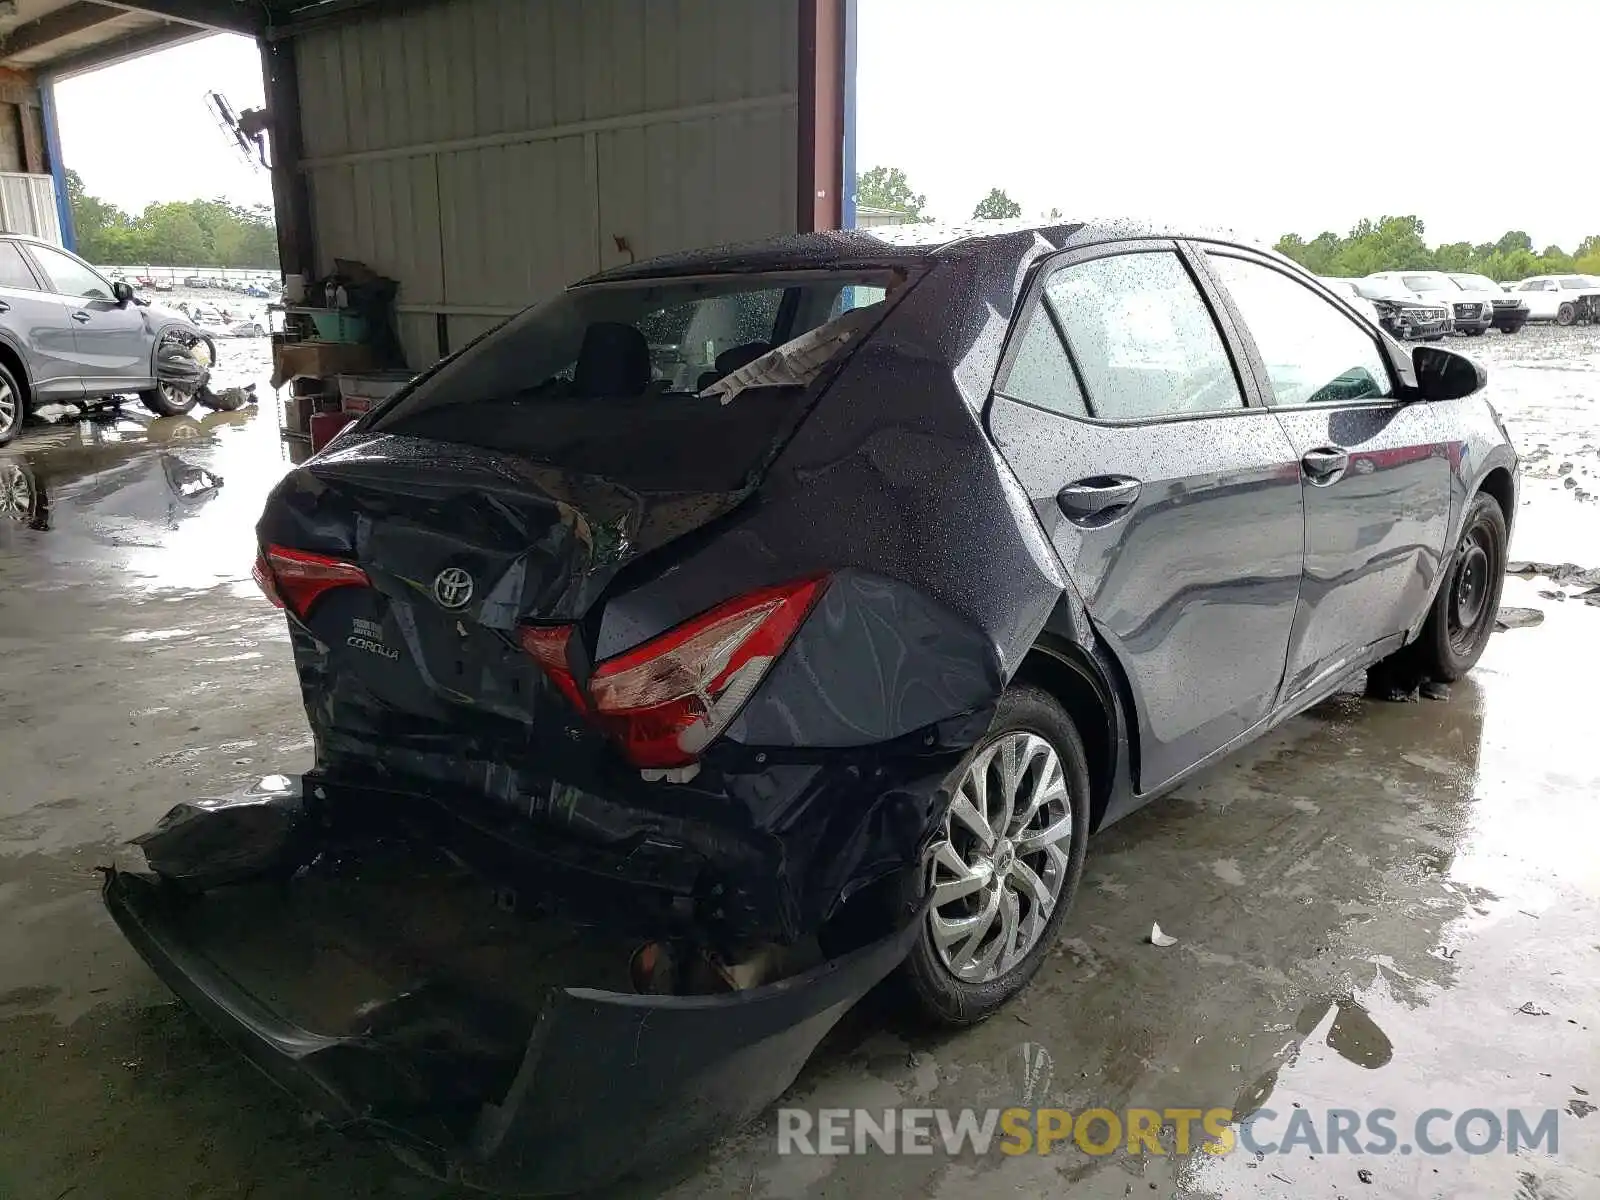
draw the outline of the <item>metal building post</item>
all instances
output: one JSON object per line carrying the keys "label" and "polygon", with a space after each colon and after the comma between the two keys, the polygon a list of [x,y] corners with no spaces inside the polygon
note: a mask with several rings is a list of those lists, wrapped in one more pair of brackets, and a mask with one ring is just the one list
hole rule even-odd
{"label": "metal building post", "polygon": [[75,251],[77,247],[75,228],[66,186],[66,170],[62,156],[54,91],[54,76],[46,76],[37,83],[41,101],[41,123],[43,127],[49,170],[54,179],[59,223],[64,247]]}
{"label": "metal building post", "polygon": [[842,166],[841,227],[849,230],[856,228],[856,201],[857,179],[856,144],[857,21],[858,0],[844,0],[844,68],[842,124]]}
{"label": "metal building post", "polygon": [[802,232],[840,228],[843,221],[845,180],[844,163],[845,139],[844,121],[847,71],[846,54],[846,0],[801,0],[800,4],[797,229]]}
{"label": "metal building post", "polygon": [[308,183],[299,163],[304,154],[294,39],[260,41],[265,102],[270,124],[271,178],[281,271],[286,274],[316,273]]}

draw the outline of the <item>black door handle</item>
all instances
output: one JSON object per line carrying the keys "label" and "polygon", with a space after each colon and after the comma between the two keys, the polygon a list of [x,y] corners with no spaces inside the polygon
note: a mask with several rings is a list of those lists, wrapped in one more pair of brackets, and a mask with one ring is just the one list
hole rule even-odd
{"label": "black door handle", "polygon": [[1350,463],[1350,455],[1344,448],[1336,446],[1324,446],[1307,451],[1301,458],[1303,471],[1308,481],[1317,486],[1328,486],[1343,476]]}
{"label": "black door handle", "polygon": [[81,324],[86,323],[90,320],[90,316],[86,311],[80,310],[72,313],[72,319]]}
{"label": "black door handle", "polygon": [[1142,485],[1138,480],[1123,476],[1096,476],[1077,481],[1061,488],[1057,495],[1058,505],[1068,519],[1081,524],[1102,524],[1118,517],[1130,509],[1140,493]]}

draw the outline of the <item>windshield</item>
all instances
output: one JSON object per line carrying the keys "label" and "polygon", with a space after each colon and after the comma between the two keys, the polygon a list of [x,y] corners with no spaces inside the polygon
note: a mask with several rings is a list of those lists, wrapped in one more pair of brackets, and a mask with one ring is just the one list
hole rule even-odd
{"label": "windshield", "polygon": [[1482,275],[1466,274],[1457,274],[1449,276],[1455,283],[1464,289],[1478,291],[1497,292],[1501,290],[1500,285]]}
{"label": "windshield", "polygon": [[1407,289],[1417,293],[1440,292],[1451,292],[1460,290],[1454,282],[1443,276],[1415,274],[1402,275],[1402,282]]}
{"label": "windshield", "polygon": [[830,360],[854,346],[882,311],[887,294],[905,281],[899,272],[869,271],[680,279],[578,287],[513,318],[401,394],[373,421],[372,430],[488,447],[650,488],[731,486],[797,410],[800,395]]}

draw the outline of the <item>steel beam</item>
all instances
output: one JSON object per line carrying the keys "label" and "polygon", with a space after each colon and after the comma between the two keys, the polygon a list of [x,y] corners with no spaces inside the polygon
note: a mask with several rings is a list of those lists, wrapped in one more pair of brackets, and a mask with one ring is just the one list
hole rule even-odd
{"label": "steel beam", "polygon": [[194,25],[169,23],[153,28],[140,30],[125,37],[51,60],[42,67],[58,80],[132,59],[184,42],[207,36],[207,31]]}
{"label": "steel beam", "polygon": [[210,31],[231,32],[258,37],[266,27],[266,5],[259,3],[248,3],[243,0],[97,0],[113,8],[159,16],[171,21]]}
{"label": "steel beam", "polygon": [[19,25],[0,40],[0,58],[7,59],[88,29],[122,15],[122,10],[87,0],[76,1]]}

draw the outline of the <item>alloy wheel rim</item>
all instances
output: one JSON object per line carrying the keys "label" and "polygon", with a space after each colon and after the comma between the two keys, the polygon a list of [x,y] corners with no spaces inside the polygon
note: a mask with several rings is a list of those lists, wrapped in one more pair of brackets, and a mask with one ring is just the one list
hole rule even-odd
{"label": "alloy wheel rim", "polygon": [[32,508],[32,488],[24,471],[16,463],[0,463],[0,515],[19,521],[27,520]]}
{"label": "alloy wheel rim", "polygon": [[17,417],[17,404],[16,395],[9,385],[0,382],[0,432],[11,428]]}
{"label": "alloy wheel rim", "polygon": [[928,883],[932,898],[927,918],[933,946],[943,966],[964,983],[984,983],[1004,975],[1021,963],[1042,939],[1066,881],[1073,830],[1073,807],[1059,756],[1047,740],[1032,732],[1018,731],[1005,734],[982,749],[963,776],[930,857]]}

